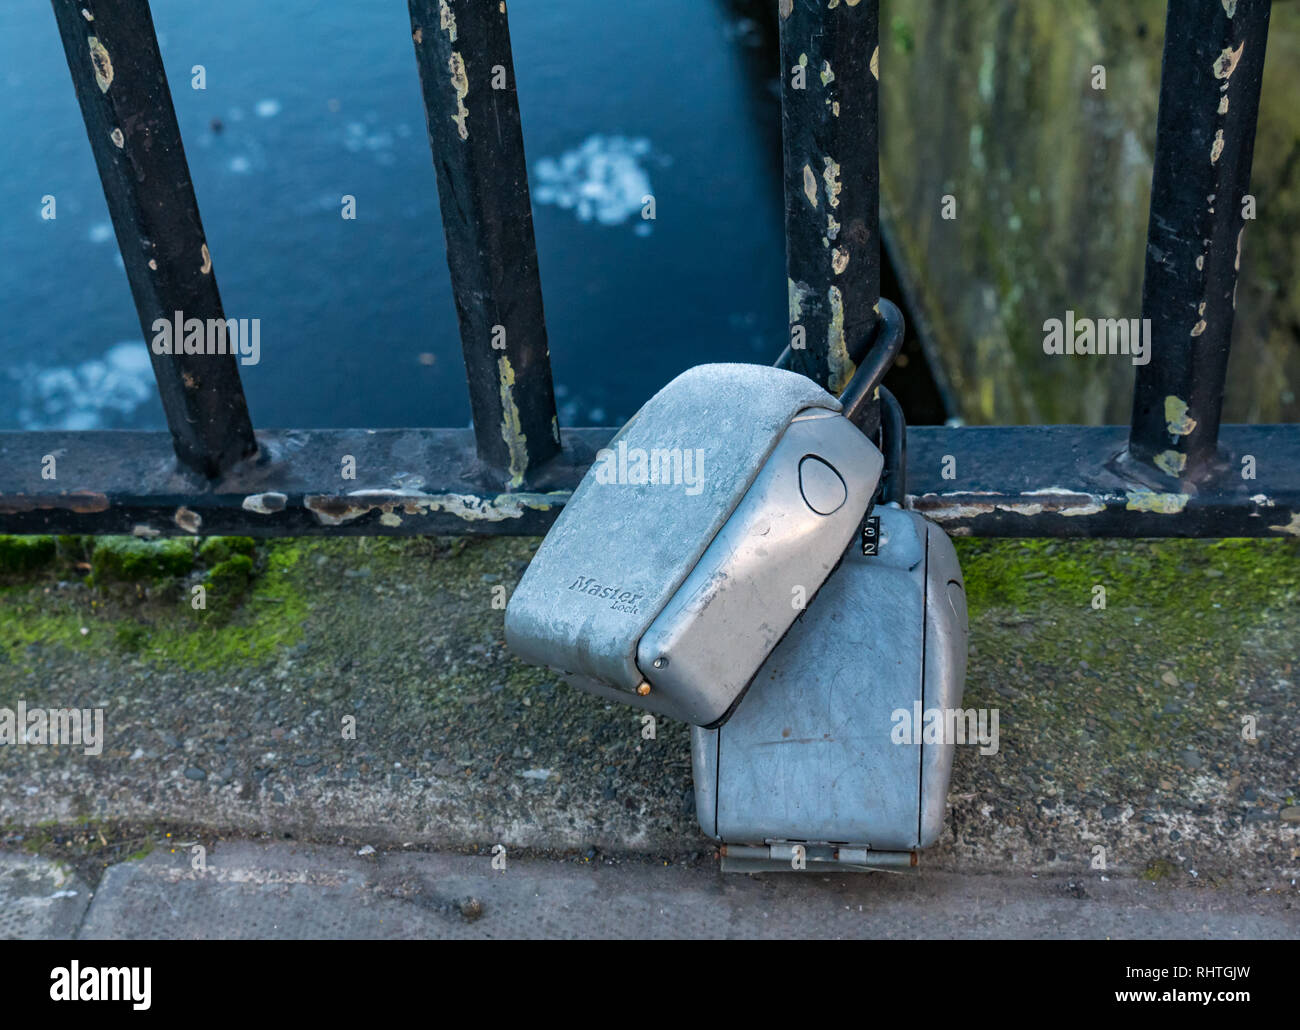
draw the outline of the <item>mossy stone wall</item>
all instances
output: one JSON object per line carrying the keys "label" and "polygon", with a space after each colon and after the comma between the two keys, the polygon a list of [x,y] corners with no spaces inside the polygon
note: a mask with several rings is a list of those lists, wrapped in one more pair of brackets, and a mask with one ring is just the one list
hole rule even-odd
{"label": "mossy stone wall", "polygon": [[[1063,358],[1043,354],[1043,322],[1073,309],[1080,318],[1132,318],[1139,313],[1166,3],[1157,0],[1100,0],[1089,4],[1040,0],[945,3],[935,0],[884,0],[881,18],[882,205],[901,260],[964,419],[972,423],[1127,423],[1134,371],[1128,358]],[[1252,183],[1258,214],[1245,237],[1225,421],[1293,421],[1300,417],[1300,289],[1300,3],[1273,5]],[[956,199],[956,219],[940,217],[945,194]],[[1093,67],[1106,68],[1106,90],[1093,89]]]}

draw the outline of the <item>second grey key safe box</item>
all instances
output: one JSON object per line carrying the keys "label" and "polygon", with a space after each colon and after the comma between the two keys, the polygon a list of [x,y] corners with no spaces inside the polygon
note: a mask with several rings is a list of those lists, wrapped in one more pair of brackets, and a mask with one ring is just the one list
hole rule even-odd
{"label": "second grey key safe box", "polygon": [[813,605],[764,664],[734,715],[719,729],[692,728],[692,750],[697,816],[704,834],[724,843],[723,867],[727,872],[790,871],[797,846],[808,868],[866,869],[911,867],[915,850],[933,844],[942,830],[955,740],[921,732],[927,716],[958,711],[964,687],[968,629],[963,580],[953,546],[941,529],[915,513],[888,506],[876,509],[881,519],[878,555],[866,557],[853,547]]}
{"label": "second grey key safe box", "polygon": [[758,670],[835,568],[857,532],[875,492],[884,460],[875,445],[841,413],[839,400],[802,375],[762,365],[714,364],[692,367],[659,391],[600,453],[544,540],[509,601],[505,622],[507,644],[523,659],[561,671],[576,687],[702,726],[716,726],[727,718]]}

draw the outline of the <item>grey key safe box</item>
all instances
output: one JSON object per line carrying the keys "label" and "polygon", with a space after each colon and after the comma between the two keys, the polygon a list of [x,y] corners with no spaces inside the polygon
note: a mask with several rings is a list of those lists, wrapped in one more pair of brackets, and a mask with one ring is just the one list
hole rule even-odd
{"label": "grey key safe box", "polygon": [[942,829],[954,749],[952,740],[926,744],[920,731],[923,712],[957,710],[961,703],[967,654],[967,618],[963,581],[953,546],[941,529],[914,513],[890,506],[875,509],[881,520],[879,555],[864,558],[855,546],[807,611],[763,665],[735,714],[721,728],[691,730],[697,817],[706,836],[725,842],[723,868],[733,871],[790,870],[794,845],[802,846],[807,868],[894,868],[914,865],[913,850],[932,844]]}
{"label": "grey key safe box", "polygon": [[701,726],[716,726],[727,718],[759,669],[830,575],[856,534],[879,481],[883,460],[875,445],[841,414],[838,400],[802,375],[764,365],[716,364],[690,368],[658,392],[601,452],[549,532],[509,602],[505,623],[507,643],[523,659],[559,670],[577,687]]}

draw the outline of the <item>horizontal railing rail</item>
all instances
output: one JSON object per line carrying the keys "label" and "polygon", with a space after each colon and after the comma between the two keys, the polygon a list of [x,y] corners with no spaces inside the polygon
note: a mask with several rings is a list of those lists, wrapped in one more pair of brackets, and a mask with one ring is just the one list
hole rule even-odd
{"label": "horizontal railing rail", "polygon": [[[0,461],[17,490],[0,496],[0,527],[15,533],[80,533],[299,535],[539,534],[545,532],[614,429],[565,429],[563,450],[528,491],[486,490],[474,477],[475,437],[468,429],[317,430],[258,433],[264,461],[243,466],[214,482],[179,470],[166,432],[0,433]],[[1271,469],[1268,486],[1228,476],[1219,488],[1191,494],[1152,490],[1115,469],[1128,441],[1124,426],[912,427],[908,428],[908,503],[958,536],[1266,536],[1296,533],[1300,519],[1300,435],[1292,426],[1228,425],[1221,440],[1234,453],[1256,455]],[[40,481],[40,458],[47,447],[61,453],[60,478],[81,486],[57,493]],[[354,456],[359,480],[340,482],[341,456]],[[956,458],[955,479],[943,478],[950,458]],[[15,481],[13,469],[32,469]]]}
{"label": "horizontal railing rail", "polygon": [[[233,353],[151,354],[169,431],[0,432],[0,532],[252,535],[544,533],[614,430],[558,427],[505,3],[464,0],[409,0],[412,36],[427,118],[475,428],[253,431]],[[1268,0],[1226,4],[1170,0],[1166,25],[1142,314],[1153,321],[1153,361],[1137,369],[1131,426],[919,427],[908,438],[907,503],[959,536],[1300,536],[1300,425],[1220,425],[1270,6]],[[779,0],[790,344],[783,362],[831,389],[842,388],[879,321],[878,4]],[[144,335],[176,314],[224,324],[221,302],[148,5],[144,0],[51,0]],[[57,457],[57,480],[47,477],[50,457]]]}

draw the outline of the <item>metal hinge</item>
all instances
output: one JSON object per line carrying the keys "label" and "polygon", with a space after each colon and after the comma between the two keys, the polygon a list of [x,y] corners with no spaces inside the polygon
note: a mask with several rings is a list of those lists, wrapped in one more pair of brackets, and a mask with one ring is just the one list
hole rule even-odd
{"label": "metal hinge", "polygon": [[919,851],[884,851],[835,845],[797,842],[776,842],[765,845],[722,845],[719,850],[722,872],[847,871],[907,870],[917,867]]}

